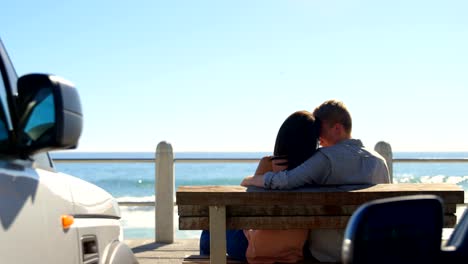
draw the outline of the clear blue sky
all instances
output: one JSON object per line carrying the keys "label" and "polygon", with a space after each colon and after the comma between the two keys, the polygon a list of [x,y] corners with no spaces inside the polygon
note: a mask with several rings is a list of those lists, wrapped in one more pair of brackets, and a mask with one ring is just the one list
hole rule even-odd
{"label": "clear blue sky", "polygon": [[78,151],[153,151],[159,141],[166,140],[172,143],[175,151],[271,151],[279,127],[285,118],[295,110],[311,110],[325,100],[335,98],[345,102],[353,116],[353,137],[362,139],[370,148],[379,140],[390,142],[395,151],[468,151],[468,28],[468,1],[354,1],[348,0],[218,1],[121,1],[111,0],[89,1],[2,1],[0,12],[0,35],[20,75],[32,72],[54,73],[72,81],[80,92],[85,118],[83,134]]}

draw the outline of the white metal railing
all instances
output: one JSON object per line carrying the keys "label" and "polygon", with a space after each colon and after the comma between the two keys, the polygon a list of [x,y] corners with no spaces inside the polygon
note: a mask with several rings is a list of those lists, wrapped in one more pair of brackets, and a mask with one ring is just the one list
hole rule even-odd
{"label": "white metal railing", "polygon": [[393,158],[393,163],[464,163],[468,163],[468,159],[466,158],[395,158],[394,160]]}
{"label": "white metal railing", "polygon": [[[174,196],[175,183],[174,174],[174,163],[254,163],[259,162],[260,158],[174,158],[173,150],[171,144],[164,141],[158,144],[156,152],[155,158],[98,158],[94,159],[84,158],[54,158],[55,163],[155,163],[155,202],[141,202],[121,201],[118,205],[125,206],[156,206],[155,213],[155,234],[156,242],[172,243],[174,240],[174,207],[175,203]],[[392,157],[393,153],[389,144],[385,142],[380,142],[375,145],[375,150],[385,158],[390,171],[391,180],[393,181],[393,163],[468,163],[468,158],[394,158]]]}

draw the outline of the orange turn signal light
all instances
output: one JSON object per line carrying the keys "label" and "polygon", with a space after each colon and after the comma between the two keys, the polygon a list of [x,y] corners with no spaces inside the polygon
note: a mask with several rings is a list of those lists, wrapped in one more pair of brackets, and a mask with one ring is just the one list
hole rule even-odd
{"label": "orange turn signal light", "polygon": [[63,215],[61,216],[62,226],[65,229],[71,228],[70,227],[74,222],[74,217],[70,215]]}

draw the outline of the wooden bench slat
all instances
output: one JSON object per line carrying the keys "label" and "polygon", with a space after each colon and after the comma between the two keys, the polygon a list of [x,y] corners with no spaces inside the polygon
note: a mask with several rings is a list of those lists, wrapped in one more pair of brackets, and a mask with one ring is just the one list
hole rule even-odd
{"label": "wooden bench slat", "polygon": [[[312,215],[351,215],[360,205],[251,205],[238,205],[236,206],[226,206],[226,212],[228,217],[233,216],[290,216],[299,215],[303,216]],[[208,211],[208,206],[204,205],[178,205],[178,213],[180,217],[191,216],[209,216]],[[444,204],[444,213],[449,214],[456,213],[456,204]]]}
{"label": "wooden bench slat", "polygon": [[[226,219],[226,228],[229,229],[310,229],[319,228],[324,229],[328,228],[339,229],[345,229],[350,216],[272,216],[270,217],[230,217]],[[179,230],[209,230],[209,217],[179,217]],[[444,217],[444,227],[453,227],[456,223],[456,215],[452,214],[446,214]]]}
{"label": "wooden bench slat", "polygon": [[177,205],[244,205],[248,204],[257,205],[350,205],[358,205],[372,200],[391,197],[420,194],[432,194],[440,196],[446,204],[459,204],[464,203],[464,192],[462,188],[454,184],[388,184],[366,185],[351,185],[312,187],[298,189],[285,191],[269,190],[264,190],[260,188],[251,187],[247,188],[239,186],[180,186],[176,194]]}

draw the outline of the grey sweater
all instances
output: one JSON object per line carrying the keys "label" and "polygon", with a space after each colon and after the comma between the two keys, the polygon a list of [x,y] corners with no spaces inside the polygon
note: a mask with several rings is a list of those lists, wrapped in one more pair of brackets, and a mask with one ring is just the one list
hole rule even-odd
{"label": "grey sweater", "polygon": [[348,139],[329,147],[320,148],[317,152],[302,164],[290,171],[273,172],[269,172],[264,175],[264,187],[267,189],[291,189],[310,184],[325,185],[348,184],[366,184],[389,183],[390,181],[388,169],[384,158],[374,151],[366,149],[359,139]]}

